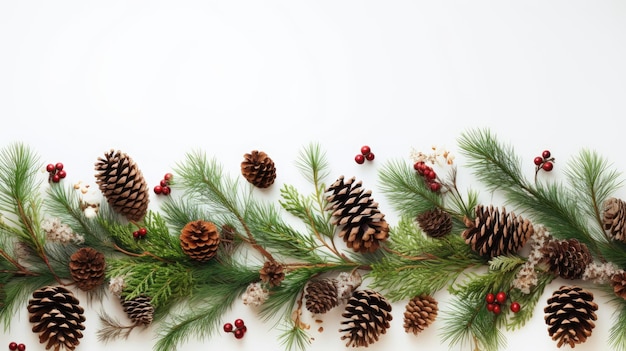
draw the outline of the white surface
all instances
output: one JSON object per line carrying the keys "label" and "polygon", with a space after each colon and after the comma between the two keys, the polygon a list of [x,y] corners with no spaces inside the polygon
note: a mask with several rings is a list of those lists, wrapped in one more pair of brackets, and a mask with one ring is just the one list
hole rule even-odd
{"label": "white surface", "polygon": [[[298,152],[310,141],[319,142],[328,153],[334,174],[355,175],[376,193],[376,166],[391,158],[407,158],[411,148],[426,150],[435,144],[456,152],[456,137],[467,128],[488,127],[529,161],[546,147],[563,161],[582,147],[591,147],[613,161],[617,169],[626,170],[621,121],[626,112],[626,3],[620,1],[131,1],[1,1],[0,8],[0,140],[4,145],[16,139],[32,145],[46,162],[65,162],[69,180],[93,181],[92,163],[110,147],[126,151],[140,166],[152,185],[190,150],[199,148],[216,157],[235,175],[244,153],[256,148],[266,151],[279,166],[278,183],[304,185],[293,163]],[[250,330],[242,341],[222,334],[207,340],[190,339],[180,350],[196,350],[202,347],[233,350],[280,350],[271,324],[262,324],[247,307],[237,304],[225,319],[245,318]],[[404,304],[397,304],[390,332],[368,350],[404,349],[447,350],[438,335],[438,322],[417,338],[403,333],[401,312]],[[87,330],[78,350],[151,350],[154,332],[134,333],[129,339],[103,345],[96,341],[98,305],[88,308]],[[509,350],[557,349],[547,334],[541,310],[522,330],[507,334]],[[0,350],[11,341],[24,342],[29,350],[43,350],[24,315],[16,317],[9,331],[0,334]],[[313,325],[311,350],[343,349],[338,332],[339,318],[326,318],[322,334]],[[605,350],[612,310],[602,303],[593,336],[576,350]],[[371,146],[377,157],[373,164],[355,165],[353,157],[364,143]],[[490,194],[482,193],[482,201],[491,202]],[[437,296],[445,309],[446,295]],[[386,213],[392,224],[395,217],[389,209]],[[475,186],[467,176],[463,186]],[[384,198],[375,197],[385,209]],[[267,196],[276,196],[277,187]]]}

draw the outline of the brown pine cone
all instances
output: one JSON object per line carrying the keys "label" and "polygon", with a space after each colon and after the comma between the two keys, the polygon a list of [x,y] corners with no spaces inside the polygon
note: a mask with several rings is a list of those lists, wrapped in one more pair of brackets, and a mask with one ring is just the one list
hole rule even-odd
{"label": "brown pine cone", "polygon": [[557,348],[567,344],[573,348],[577,344],[584,343],[591,334],[595,325],[594,321],[598,319],[595,312],[599,307],[593,300],[593,293],[576,286],[561,286],[548,300],[548,304],[544,309],[545,315],[544,319],[548,327],[548,331],[553,340],[557,342]]}
{"label": "brown pine cone", "polygon": [[104,254],[90,247],[83,247],[70,256],[69,267],[70,273],[77,286],[84,291],[91,291],[103,284],[105,277],[106,264]]}
{"label": "brown pine cone", "polygon": [[341,340],[347,339],[346,347],[350,346],[355,347],[367,347],[379,340],[381,334],[385,334],[390,325],[392,318],[391,312],[392,307],[385,297],[373,290],[355,290],[350,298],[342,315],[346,320],[340,322],[344,327],[338,331],[343,333]]}
{"label": "brown pine cone", "polygon": [[267,188],[273,184],[276,178],[276,168],[273,160],[263,151],[254,150],[249,153],[244,154],[244,160],[241,164],[241,172],[244,178],[250,183],[259,188]]}
{"label": "brown pine cone", "polygon": [[617,273],[616,273],[611,276],[611,280],[610,283],[614,291],[615,295],[616,295],[624,299],[626,299],[626,273],[625,271],[621,271]]}
{"label": "brown pine cone", "polygon": [[95,164],[96,176],[96,181],[100,190],[113,210],[122,215],[131,221],[141,221],[147,212],[149,201],[149,191],[148,186],[141,172],[133,160],[126,154],[119,151],[110,150],[104,157],[100,157]]}
{"label": "brown pine cone", "polygon": [[616,198],[608,198],[603,204],[603,224],[604,228],[610,235],[614,239],[622,242],[626,242],[626,202]]}
{"label": "brown pine cone", "polygon": [[79,304],[79,300],[66,288],[59,286],[47,286],[35,291],[28,303],[29,321],[34,324],[32,331],[39,334],[39,340],[41,344],[46,344],[46,350],[73,350],[78,346],[83,335],[82,331],[85,330],[84,322],[85,322],[84,310]]}
{"label": "brown pine cone", "polygon": [[327,312],[338,305],[338,291],[336,279],[325,278],[316,280],[310,281],[305,289],[306,309],[312,313],[317,314],[323,314]]}
{"label": "brown pine cone", "polygon": [[547,263],[549,271],[565,279],[579,279],[583,277],[586,267],[594,260],[587,246],[575,239],[568,239],[566,240],[552,240],[545,244],[540,250],[543,256],[543,262]]}
{"label": "brown pine cone", "polygon": [[122,306],[124,311],[127,315],[129,319],[138,325],[149,325],[152,323],[154,315],[154,308],[151,302],[151,298],[146,296],[139,296],[132,299],[122,301]]}
{"label": "brown pine cone", "polygon": [[466,218],[466,223],[467,229],[463,231],[462,235],[466,242],[476,252],[483,257],[492,258],[497,256],[517,253],[522,248],[533,233],[534,229],[530,221],[523,218],[512,213],[507,213],[504,208],[500,211],[492,206],[486,207],[482,205],[478,205],[475,209],[476,216],[474,222]]}
{"label": "brown pine cone", "polygon": [[431,295],[421,295],[415,297],[408,302],[404,316],[404,328],[407,333],[412,333],[416,335],[418,334],[432,324],[438,315],[438,303]]}
{"label": "brown pine cone", "polygon": [[220,242],[220,233],[217,227],[214,223],[202,220],[198,220],[187,223],[183,228],[179,237],[182,250],[187,255],[194,260],[201,262],[206,262],[213,258],[217,253]]}
{"label": "brown pine cone", "polygon": [[447,212],[439,208],[435,208],[435,209],[427,211],[417,216],[417,221],[420,227],[425,234],[431,237],[436,238],[442,237],[446,235],[452,231],[452,219],[451,215]]}
{"label": "brown pine cone", "polygon": [[279,286],[282,281],[283,281],[285,277],[284,268],[282,265],[277,262],[266,261],[260,271],[260,277],[263,282],[268,284],[272,287]]}

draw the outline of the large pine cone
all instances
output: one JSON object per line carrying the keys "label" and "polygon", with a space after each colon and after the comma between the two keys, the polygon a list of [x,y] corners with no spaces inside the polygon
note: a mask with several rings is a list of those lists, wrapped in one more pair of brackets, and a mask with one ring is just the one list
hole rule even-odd
{"label": "large pine cone", "polygon": [[492,206],[486,207],[482,205],[478,205],[475,209],[476,216],[474,221],[466,220],[467,229],[463,231],[462,235],[466,242],[476,252],[483,257],[492,258],[497,256],[517,253],[525,244],[530,237],[534,232],[534,228],[529,220],[523,218],[512,213],[507,213],[504,208],[500,211]]}
{"label": "large pine cone", "polygon": [[244,178],[250,183],[259,188],[267,188],[273,184],[276,178],[276,168],[272,159],[263,151],[254,150],[249,153],[244,154],[244,160],[241,164],[241,172]]}
{"label": "large pine cone", "polygon": [[407,333],[412,333],[416,335],[418,334],[432,324],[438,315],[438,303],[431,295],[421,295],[413,298],[408,302],[404,315],[404,328]]}
{"label": "large pine cone", "polygon": [[182,250],[187,255],[194,260],[201,262],[206,262],[213,258],[217,253],[220,242],[220,233],[216,225],[210,221],[198,220],[187,223],[183,228],[179,237]]}
{"label": "large pine cone", "polygon": [[70,273],[77,286],[84,291],[90,291],[102,285],[104,281],[105,277],[106,264],[104,254],[90,247],[83,247],[70,256],[69,267]]}
{"label": "large pine cone", "polygon": [[626,299],[626,272],[624,271],[620,271],[620,272],[613,274],[611,277],[610,283],[616,296],[618,296],[624,299]]}
{"label": "large pine cone", "polygon": [[565,279],[579,279],[583,277],[586,267],[594,260],[587,246],[575,239],[568,239],[566,240],[554,240],[550,241],[540,249],[543,256],[543,261],[547,263],[549,271]]}
{"label": "large pine cone", "polygon": [[141,295],[132,299],[122,301],[122,306],[124,311],[127,315],[129,319],[138,325],[149,325],[152,323],[154,315],[154,308],[151,302],[151,298],[146,296]]}
{"label": "large pine cone", "polygon": [[340,227],[339,237],[342,237],[347,246],[357,252],[375,252],[379,247],[381,242],[386,240],[389,235],[389,226],[385,219],[385,215],[380,212],[378,205],[371,196],[371,191],[364,191],[361,182],[355,183],[354,177],[345,182],[343,175],[339,179],[328,188],[327,192],[330,193],[327,197],[328,205],[326,209],[332,211],[333,220],[332,224]]}
{"label": "large pine cone", "polygon": [[439,208],[435,208],[435,209],[427,211],[417,216],[417,221],[420,227],[425,234],[431,237],[435,238],[442,237],[446,235],[452,231],[453,224],[451,215],[447,212]]}
{"label": "large pine cone", "polygon": [[319,314],[323,314],[327,312],[338,305],[338,291],[336,279],[325,278],[323,279],[314,280],[309,282],[305,290],[306,308],[312,313]]}
{"label": "large pine cone", "polygon": [[85,322],[84,309],[79,305],[79,301],[70,291],[63,287],[59,286],[47,286],[35,291],[28,303],[29,321],[34,324],[32,331],[39,334],[39,340],[42,344],[46,343],[46,350],[54,349],[54,351],[65,350],[74,350],[83,336],[82,330],[86,329],[83,323]]}
{"label": "large pine cone", "polygon": [[594,321],[598,318],[595,312],[599,307],[593,300],[593,293],[576,286],[561,286],[548,300],[548,304],[544,309],[545,314],[544,318],[548,327],[548,331],[553,340],[557,342],[557,346],[560,347],[566,344],[573,348],[577,344],[584,343],[588,337],[592,334],[592,330],[595,326]]}
{"label": "large pine cone", "polygon": [[141,172],[133,160],[126,154],[119,151],[110,150],[103,158],[100,156],[95,164],[96,173],[95,178],[100,190],[113,210],[121,214],[131,221],[141,221],[147,212],[149,201],[149,191],[148,186]]}
{"label": "large pine cone", "polygon": [[273,287],[279,286],[285,277],[284,268],[280,263],[271,261],[265,261],[264,265],[259,272],[261,280],[266,283]]}
{"label": "large pine cone", "polygon": [[376,291],[370,290],[355,290],[348,302],[341,317],[348,318],[340,323],[345,326],[339,332],[345,333],[340,340],[348,339],[346,346],[358,347],[362,346],[366,347],[378,341],[381,334],[385,334],[390,325],[392,318],[391,312],[392,307],[386,298]]}
{"label": "large pine cone", "polygon": [[626,242],[626,202],[616,198],[608,198],[603,205],[603,225],[605,230],[610,234],[613,239]]}

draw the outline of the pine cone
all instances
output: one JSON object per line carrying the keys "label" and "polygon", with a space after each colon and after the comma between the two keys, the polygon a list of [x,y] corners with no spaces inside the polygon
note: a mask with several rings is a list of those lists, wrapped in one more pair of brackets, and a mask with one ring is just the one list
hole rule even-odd
{"label": "pine cone", "polygon": [[404,328],[407,333],[412,333],[416,335],[418,334],[432,324],[438,315],[438,303],[431,295],[421,295],[415,297],[408,302],[404,316]]}
{"label": "pine cone", "polygon": [[597,320],[597,316],[595,312],[599,307],[593,300],[593,293],[576,286],[561,286],[548,300],[548,305],[543,309],[546,314],[544,318],[547,325],[549,334],[559,347],[568,344],[573,348],[577,344],[584,343],[588,337],[592,334],[592,330],[595,326],[593,321]]}
{"label": "pine cone", "polygon": [[486,207],[482,205],[478,205],[475,209],[476,217],[474,221],[466,220],[467,229],[463,231],[462,235],[466,242],[476,252],[483,257],[492,258],[498,256],[516,253],[522,248],[533,233],[534,229],[530,221],[523,218],[512,213],[507,213],[504,207],[501,212],[492,206]]}
{"label": "pine cone", "polygon": [[552,240],[545,244],[540,250],[543,256],[543,261],[545,261],[549,267],[548,269],[555,274],[565,279],[581,279],[588,264],[592,262],[593,258],[587,246],[575,239],[568,239],[566,240]]}
{"label": "pine cone", "polygon": [[84,309],[79,305],[79,301],[70,291],[63,287],[59,286],[47,286],[35,291],[28,303],[29,321],[34,324],[32,331],[39,334],[39,340],[42,344],[46,343],[46,350],[54,349],[54,351],[65,350],[74,350],[83,336],[82,330],[86,329],[83,322],[85,322]]}
{"label": "pine cone", "polygon": [[626,273],[625,271],[621,271],[617,273],[612,275],[611,280],[610,282],[615,294],[616,295],[624,299],[626,299]]}
{"label": "pine cone", "polygon": [[132,159],[126,154],[119,151],[112,150],[105,154],[105,158],[98,158],[98,162],[95,163],[96,176],[96,181],[100,190],[113,210],[121,214],[131,221],[141,221],[147,212],[149,201],[149,193],[148,186],[143,177],[142,173]]}
{"label": "pine cone", "polygon": [[153,320],[154,314],[154,308],[151,302],[151,298],[146,296],[138,296],[132,299],[122,301],[122,306],[124,311],[127,315],[129,319],[137,325],[144,325],[146,326],[151,324]]}
{"label": "pine cone", "polygon": [[626,242],[626,227],[625,223],[626,219],[626,202],[616,198],[608,198],[603,205],[603,221],[604,229],[609,232],[609,233],[613,239],[618,240],[622,242]]}
{"label": "pine cone", "polygon": [[342,175],[337,181],[328,188],[327,192],[331,194],[327,196],[328,205],[325,210],[332,210],[333,221],[332,224],[340,227],[339,237],[342,237],[347,246],[357,252],[375,252],[379,247],[381,242],[386,240],[389,235],[389,227],[384,215],[380,211],[376,202],[371,197],[371,191],[364,191],[361,182],[355,183],[354,177],[345,182]]}
{"label": "pine cone", "polygon": [[206,262],[213,258],[217,253],[220,242],[220,234],[218,228],[214,223],[202,220],[198,220],[187,223],[183,228],[179,237],[182,250],[187,255],[194,260],[201,262]]}
{"label": "pine cone", "polygon": [[392,318],[391,312],[392,307],[385,297],[373,290],[355,290],[348,302],[341,317],[348,318],[340,323],[346,327],[338,331],[344,333],[340,340],[348,339],[346,346],[358,347],[362,346],[366,347],[378,341],[381,334],[385,334],[390,325]]}
{"label": "pine cone", "polygon": [[280,264],[278,262],[274,262],[266,261],[263,266],[259,273],[261,279],[264,283],[268,283],[271,287],[275,287],[280,285],[280,283],[285,279],[284,267]]}
{"label": "pine cone", "polygon": [[427,235],[434,238],[442,237],[446,235],[452,231],[452,217],[448,212],[444,211],[439,208],[435,208],[435,209],[427,211],[417,216],[417,221],[420,227],[424,232]]}
{"label": "pine cone", "polygon": [[81,290],[86,291],[90,291],[100,286],[104,282],[106,265],[104,254],[90,247],[83,247],[70,256],[69,267],[71,276]]}
{"label": "pine cone", "polygon": [[276,178],[276,168],[273,161],[265,152],[254,150],[249,153],[244,154],[244,160],[241,164],[241,172],[244,178],[250,183],[259,188],[267,188],[273,184]]}
{"label": "pine cone", "polygon": [[316,314],[323,314],[327,312],[338,305],[338,294],[337,283],[335,279],[325,278],[312,281],[309,282],[305,290],[306,307],[309,312]]}

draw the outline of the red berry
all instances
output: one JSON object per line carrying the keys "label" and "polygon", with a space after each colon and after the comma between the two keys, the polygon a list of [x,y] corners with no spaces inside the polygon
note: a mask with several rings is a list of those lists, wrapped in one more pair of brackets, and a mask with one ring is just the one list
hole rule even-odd
{"label": "red berry", "polygon": [[550,172],[553,168],[553,163],[549,161],[547,161],[542,165],[542,169],[547,172]]}
{"label": "red berry", "polygon": [[493,311],[494,314],[500,314],[501,312],[501,306],[498,304],[494,304]]}
{"label": "red berry", "polygon": [[50,173],[55,171],[55,165],[51,164],[48,164],[46,167],[46,171]]}
{"label": "red berry", "polygon": [[52,177],[52,181],[56,183],[58,183],[61,179],[60,175],[57,173],[55,173]]}
{"label": "red berry", "polygon": [[140,234],[139,236],[139,231],[134,231],[132,235],[133,235],[134,238],[139,238]]}
{"label": "red berry", "polygon": [[59,162],[60,163],[56,163],[55,168],[58,170],[62,170],[64,167],[63,163]]}
{"label": "red berry", "polygon": [[60,170],[55,174],[59,174],[57,175],[62,179],[66,177],[66,175],[67,175],[65,170]]}
{"label": "red berry", "polygon": [[233,330],[234,329],[232,324],[230,323],[225,323],[223,326],[223,330],[226,332],[232,332]]}
{"label": "red berry", "polygon": [[506,301],[507,297],[506,293],[502,291],[501,291],[496,294],[496,301],[501,304],[502,303],[504,303]]}
{"label": "red berry", "polygon": [[515,313],[519,312],[521,308],[520,304],[517,302],[513,302],[510,306],[511,311]]}
{"label": "red berry", "polygon": [[164,179],[160,181],[160,186],[163,187],[168,186],[168,181],[167,181]]}
{"label": "red berry", "polygon": [[486,306],[487,310],[491,312],[493,312],[494,308],[497,305],[494,303],[488,303]]}
{"label": "red berry", "polygon": [[20,351],[25,351],[26,349],[26,348],[25,344],[21,343],[17,345],[17,350]]}
{"label": "red berry", "polygon": [[245,326],[243,326],[240,328],[238,328],[244,332],[244,333],[247,332],[247,326],[243,325]]}
{"label": "red berry", "polygon": [[10,342],[8,348],[9,346],[9,350],[13,350],[11,351],[17,350],[18,344],[15,342]]}
{"label": "red berry", "polygon": [[243,338],[243,337],[245,333],[242,329],[236,329],[234,332],[234,334],[235,338],[239,339]]}
{"label": "red berry", "polygon": [[243,320],[241,319],[236,319],[234,322],[235,327],[238,328],[242,328],[245,324]]}
{"label": "red berry", "polygon": [[366,145],[361,147],[361,154],[363,155],[367,155],[371,153],[371,148],[368,146]]}
{"label": "red berry", "polygon": [[358,164],[363,164],[365,160],[365,159],[364,155],[360,154],[357,154],[355,157],[355,162]]}
{"label": "red berry", "polygon": [[139,236],[144,237],[147,233],[147,229],[144,227],[143,227],[138,230],[138,232]]}
{"label": "red berry", "polygon": [[435,181],[429,183],[429,188],[430,186],[431,191],[436,192],[438,192],[441,188],[441,184]]}
{"label": "red berry", "polygon": [[488,293],[485,298],[486,302],[489,304],[490,304],[494,303],[496,298],[495,299],[495,294],[491,293]]}
{"label": "red berry", "polygon": [[542,153],[542,157],[545,159],[547,159],[551,157],[551,152],[548,150],[544,150]]}
{"label": "red berry", "polygon": [[162,193],[163,191],[163,187],[159,185],[158,185],[154,187],[154,191],[157,195]]}
{"label": "red berry", "polygon": [[162,187],[162,194],[165,195],[169,195],[171,192],[171,188],[168,186],[164,186],[166,187]]}
{"label": "red berry", "polygon": [[369,153],[366,155],[365,156],[366,160],[371,161],[373,161],[375,157],[375,154],[370,152],[371,153]]}
{"label": "red berry", "polygon": [[166,173],[164,176],[163,180],[164,178],[164,180],[169,182],[173,177],[173,174],[171,173]]}
{"label": "red berry", "polygon": [[432,180],[434,180],[437,176],[435,172],[431,169],[427,170],[429,171],[425,171],[424,175],[427,179]]}
{"label": "red berry", "polygon": [[534,158],[534,164],[538,166],[542,164],[541,163],[545,160],[541,157],[538,156]]}

